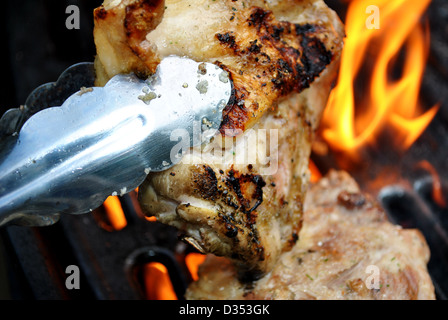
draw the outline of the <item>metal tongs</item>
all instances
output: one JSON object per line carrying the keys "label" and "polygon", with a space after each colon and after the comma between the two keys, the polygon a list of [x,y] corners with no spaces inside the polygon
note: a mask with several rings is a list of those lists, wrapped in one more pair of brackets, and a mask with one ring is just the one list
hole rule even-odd
{"label": "metal tongs", "polygon": [[48,225],[54,223],[64,213],[77,214],[86,213],[100,206],[109,195],[122,195],[137,188],[151,171],[166,170],[179,161],[188,148],[199,145],[208,140],[218,131],[222,118],[222,111],[230,99],[232,86],[227,73],[214,64],[196,62],[186,58],[171,56],[162,60],[155,74],[144,81],[132,74],[115,76],[103,87],[93,87],[83,88],[64,101],[61,106],[47,108],[36,113],[24,123],[19,132],[15,132],[7,138],[0,153],[0,225],[11,223],[26,225]]}

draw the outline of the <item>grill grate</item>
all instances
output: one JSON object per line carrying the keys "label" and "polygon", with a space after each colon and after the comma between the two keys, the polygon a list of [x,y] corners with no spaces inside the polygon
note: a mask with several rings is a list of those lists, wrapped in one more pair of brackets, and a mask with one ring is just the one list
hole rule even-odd
{"label": "grill grate", "polygon": [[[155,222],[150,222],[137,214],[139,207],[135,208],[131,193],[120,198],[127,221],[127,226],[119,231],[108,231],[100,227],[95,218],[95,213],[83,215],[65,215],[55,225],[42,228],[28,228],[13,226],[8,227],[6,232],[24,274],[16,274],[16,278],[20,277],[22,281],[27,283],[26,296],[21,298],[48,299],[82,299],[132,300],[145,298],[144,281],[140,277],[138,271],[144,263],[159,262],[165,266],[178,299],[182,299],[191,276],[184,262],[185,256],[193,250],[178,239],[177,232],[174,228]],[[64,270],[71,264],[80,267],[80,290],[70,290],[64,285],[68,275]]]}
{"label": "grill grate", "polygon": [[417,228],[423,233],[430,249],[431,255],[428,265],[428,270],[433,281],[438,299],[446,300],[448,296],[448,279],[446,276],[446,270],[448,270],[448,208],[441,207],[434,199],[432,192],[434,182],[429,176],[415,181],[412,186],[406,186],[400,185],[392,186],[388,186],[382,189],[379,194],[379,198],[382,205],[385,209],[391,221],[406,228]]}

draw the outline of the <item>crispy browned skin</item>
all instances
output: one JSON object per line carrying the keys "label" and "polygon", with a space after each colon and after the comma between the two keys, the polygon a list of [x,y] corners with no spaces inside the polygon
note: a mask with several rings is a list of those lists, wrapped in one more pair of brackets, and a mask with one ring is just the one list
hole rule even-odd
{"label": "crispy browned skin", "polygon": [[[212,4],[208,1],[191,1],[193,6],[198,6],[196,18],[207,20],[201,7],[213,5],[219,13],[219,24],[215,29],[211,28],[209,36],[211,41],[206,48],[198,54],[187,48],[182,48],[183,54],[195,59],[214,63],[229,71],[234,85],[233,99],[224,110],[221,134],[236,135],[255,124],[265,112],[276,105],[278,99],[292,92],[299,92],[308,87],[333,60],[338,58],[342,45],[342,25],[334,25],[337,19],[333,12],[317,0],[287,1],[280,1],[276,4],[268,4],[263,1],[239,1],[223,0]],[[98,54],[97,64],[99,84],[103,84],[116,73],[133,71],[143,75],[152,73],[162,57],[168,55],[167,50],[160,52],[146,35],[160,24],[165,10],[175,10],[172,6],[187,7],[178,1],[142,0],[122,0],[121,2],[107,1],[94,11],[95,25],[94,33]],[[278,21],[273,12],[278,12],[281,17],[289,15],[300,21],[300,14],[313,17],[305,22],[296,23],[285,21]],[[284,12],[287,7],[292,8],[290,13]],[[175,54],[181,53],[171,50]]]}
{"label": "crispy browned skin", "polygon": [[[300,234],[300,239],[292,250],[282,254],[270,273],[260,280],[250,284],[241,283],[238,279],[234,267],[228,260],[210,255],[199,271],[199,280],[191,284],[185,296],[189,299],[399,299],[435,299],[434,289],[426,267],[430,255],[428,247],[421,233],[414,229],[404,229],[389,222],[384,212],[375,201],[361,191],[355,182],[347,173],[332,171],[320,181],[307,193],[303,227]],[[374,281],[373,275],[378,276],[378,282]]]}
{"label": "crispy browned skin", "polygon": [[148,1],[122,0],[118,5],[114,5],[112,1],[106,1],[102,5],[94,10],[94,38],[97,51],[97,58],[95,62],[95,66],[97,70],[97,77],[96,81],[98,85],[104,85],[106,81],[116,74],[134,72],[143,77],[155,72],[157,66],[160,61],[152,49],[150,44],[146,39],[147,33],[155,28],[160,22],[163,16],[164,8],[164,0]]}
{"label": "crispy browned skin", "polygon": [[243,131],[254,123],[269,108],[274,106],[279,97],[287,95],[292,92],[299,92],[308,87],[332,60],[334,52],[327,49],[323,41],[332,31],[316,23],[296,24],[284,21],[280,22],[275,19],[272,11],[255,6],[245,10],[236,10],[235,18],[245,22],[237,25],[229,31],[215,34],[216,38],[234,60],[226,65],[218,61],[217,63],[230,72],[234,84],[235,96],[225,109],[221,130],[222,134],[226,134],[226,129],[239,129]]}
{"label": "crispy browned skin", "polygon": [[[166,172],[152,173],[140,188],[139,195],[141,205],[146,212],[156,216],[159,221],[175,226],[185,234],[185,239],[201,251],[229,257],[237,264],[242,278],[248,279],[260,276],[269,270],[281,252],[290,249],[297,239],[301,224],[303,196],[308,180],[307,160],[312,132],[311,128],[298,114],[305,113],[304,106],[286,101],[280,103],[277,111],[262,118],[255,129],[278,130],[278,148],[272,151],[278,154],[266,164],[261,158],[249,164],[238,163],[232,154],[232,150],[224,151],[224,157],[231,159],[225,161],[210,152],[202,152],[202,160],[192,155],[185,155],[181,162]],[[235,153],[255,153],[254,146],[243,145],[247,133],[243,133],[240,141],[236,144]],[[276,171],[268,175],[260,175],[267,166],[278,167]],[[209,144],[215,149],[220,147],[216,140]],[[301,146],[291,149],[290,145]],[[257,147],[264,147],[262,143]]]}
{"label": "crispy browned skin", "polygon": [[[191,154],[184,156],[181,162],[168,171],[150,174],[140,189],[139,199],[146,214],[156,216],[158,221],[177,227],[183,234],[185,239],[200,250],[231,258],[239,269],[241,278],[253,279],[269,271],[281,253],[290,249],[297,239],[301,225],[303,198],[309,180],[308,163],[312,139],[334,79],[342,46],[343,28],[336,14],[320,0],[289,0],[269,2],[260,0],[240,1],[223,0],[219,1],[199,0],[165,1],[163,17],[155,28],[151,21],[158,21],[159,15],[146,12],[154,1],[136,0],[104,3],[104,20],[96,20],[97,72],[100,84],[119,71],[150,72],[160,59],[170,55],[186,56],[194,60],[215,63],[228,71],[234,87],[231,101],[224,110],[221,131],[204,149],[201,158]],[[278,135],[278,145],[264,158],[256,155],[250,163],[238,163],[231,152],[253,154],[262,149],[266,149],[268,144],[261,141],[245,146],[241,141],[250,135],[249,129],[275,131]],[[143,16],[150,20],[134,33],[127,21],[135,6],[139,13],[131,15],[138,21]],[[233,142],[233,136],[239,136],[235,139],[236,151],[224,148],[222,157],[213,153],[213,148],[221,150],[223,142]],[[268,173],[264,169],[271,166],[279,169]],[[148,30],[146,37],[142,38],[143,30]]]}

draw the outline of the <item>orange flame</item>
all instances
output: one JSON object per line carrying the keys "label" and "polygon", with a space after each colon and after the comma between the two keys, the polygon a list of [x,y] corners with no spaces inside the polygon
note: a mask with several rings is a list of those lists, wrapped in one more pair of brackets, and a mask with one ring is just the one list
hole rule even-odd
{"label": "orange flame", "polygon": [[[103,204],[107,220],[106,226],[103,226],[107,229],[111,229],[111,231],[118,231],[122,229],[127,226],[127,221],[118,196],[109,196]],[[145,218],[148,222],[153,222],[157,221],[156,216],[149,217],[145,216],[139,209],[139,204],[137,199],[138,187],[129,194],[136,210],[139,210],[139,215]]]}
{"label": "orange flame", "polygon": [[417,167],[424,169],[430,173],[433,181],[432,196],[433,199],[440,207],[445,208],[447,207],[447,203],[443,194],[442,185],[439,174],[438,174],[436,170],[432,165],[431,163],[426,160],[421,160],[417,165]]}
{"label": "orange flame", "polygon": [[177,300],[177,296],[175,292],[169,276],[167,268],[161,263],[157,262],[152,262],[144,265],[144,275],[145,287],[146,299],[151,300]]}
{"label": "orange flame", "polygon": [[105,201],[103,204],[107,217],[110,223],[113,230],[116,231],[123,229],[127,224],[127,221],[122,208],[120,201],[117,196],[109,196]]}
{"label": "orange flame", "polygon": [[311,183],[315,183],[319,181],[320,180],[322,176],[318,168],[315,163],[311,160],[309,160],[310,181]]}
{"label": "orange flame", "polygon": [[198,279],[198,273],[199,265],[203,263],[206,257],[206,255],[198,253],[190,253],[186,256],[185,261],[186,265],[192,277],[193,281],[199,280]]}
{"label": "orange flame", "polygon": [[[372,141],[379,131],[389,124],[400,133],[394,135],[399,139],[397,143],[407,150],[429,124],[438,110],[438,105],[421,114],[418,96],[429,45],[429,33],[424,31],[419,20],[431,0],[376,0],[375,4],[379,14],[379,29],[367,28],[366,19],[370,16],[366,12],[369,3],[363,0],[352,0],[349,5],[346,21],[346,39],[341,58],[340,70],[337,85],[331,92],[323,117],[322,126],[322,136],[332,148],[345,152],[356,160],[356,149]],[[355,106],[354,83],[368,53],[372,55],[372,47],[378,50],[373,52],[374,64],[370,86],[362,106],[368,108],[361,114],[355,114]],[[390,70],[402,48],[406,48],[401,78],[397,80],[392,80]]]}

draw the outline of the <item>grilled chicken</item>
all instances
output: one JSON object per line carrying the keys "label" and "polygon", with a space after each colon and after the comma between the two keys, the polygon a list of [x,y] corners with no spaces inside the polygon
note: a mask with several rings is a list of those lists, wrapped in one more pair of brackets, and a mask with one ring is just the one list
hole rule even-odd
{"label": "grilled chicken", "polygon": [[343,27],[336,14],[320,0],[248,1],[233,1],[229,0],[209,1],[190,0],[174,1],[117,0],[107,1],[95,11],[95,30],[97,83],[101,85],[116,73],[133,71],[144,76],[152,73],[161,59],[170,55],[186,56],[197,61],[211,62],[226,70],[233,83],[232,98],[224,110],[220,131],[207,145],[190,150],[177,165],[165,172],[151,173],[139,191],[139,201],[147,214],[156,216],[159,221],[176,227],[182,232],[185,240],[201,251],[230,258],[236,266],[240,280],[253,280],[269,272],[282,252],[290,250],[297,241],[302,222],[303,202],[309,179],[308,162],[314,131],[317,127],[334,78],[343,42]]}
{"label": "grilled chicken", "polygon": [[353,179],[345,172],[332,171],[311,188],[306,197],[303,227],[300,234],[300,239],[291,251],[283,253],[271,271],[258,281],[250,284],[244,284],[239,281],[234,267],[227,259],[209,255],[199,270],[199,280],[191,284],[186,293],[187,299],[349,299],[435,299],[434,288],[426,268],[430,253],[424,238],[418,230],[402,228],[389,222],[383,210],[367,195],[362,193]]}

